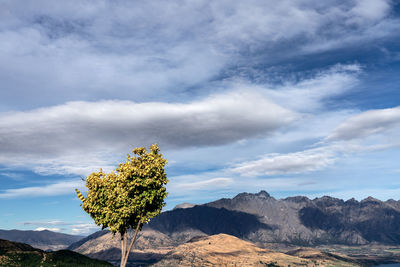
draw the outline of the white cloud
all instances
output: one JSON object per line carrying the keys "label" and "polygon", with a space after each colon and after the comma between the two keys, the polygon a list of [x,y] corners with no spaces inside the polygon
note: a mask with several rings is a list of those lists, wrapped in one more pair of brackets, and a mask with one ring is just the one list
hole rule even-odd
{"label": "white cloud", "polygon": [[[326,114],[321,114],[315,118],[306,118],[302,120],[301,128],[275,138],[281,142],[298,140],[293,137],[300,138],[314,137],[323,141],[317,142],[311,145],[314,148],[288,153],[272,153],[262,156],[258,159],[249,161],[243,161],[233,166],[230,170],[244,176],[265,176],[295,174],[306,173],[325,169],[344,157],[349,156],[353,156],[385,150],[398,148],[400,144],[398,140],[400,127],[400,107],[376,110],[369,110],[355,115],[356,111],[352,111],[330,114],[331,118],[324,124],[323,131],[318,130],[318,126],[314,127],[312,123],[309,122],[322,120]],[[337,127],[332,129],[332,121],[337,123],[340,118],[345,121],[340,123]],[[312,132],[309,134],[311,126]]]}
{"label": "white cloud", "polygon": [[37,225],[44,226],[61,225],[67,225],[67,223],[60,220],[41,220],[39,221],[30,221],[24,222],[21,224],[26,225]]}
{"label": "white cloud", "polygon": [[62,181],[42,186],[26,187],[14,189],[8,189],[0,191],[0,198],[6,198],[27,197],[34,197],[55,196],[64,195],[73,193],[75,188],[82,186],[82,181],[78,180],[72,180],[68,181]]}
{"label": "white cloud", "polygon": [[257,160],[240,163],[230,170],[244,176],[258,176],[269,175],[294,174],[311,172],[325,168],[333,164],[336,158],[336,153],[329,148],[322,147],[298,152],[283,154],[268,154]]}
{"label": "white cloud", "polygon": [[[272,153],[261,156],[257,160],[242,161],[232,166],[229,170],[244,176],[265,176],[295,174],[307,173],[325,169],[347,156],[357,157],[359,155],[397,148],[400,147],[399,139],[400,127],[400,107],[396,108],[366,111],[355,115],[356,111],[352,111],[336,112],[309,117],[304,117],[297,128],[274,139],[281,144],[287,142],[295,142],[299,140],[310,138],[314,142],[308,145],[313,148],[287,153]],[[338,123],[339,120],[345,120],[335,128],[333,123]],[[327,114],[327,120],[322,122]],[[322,129],[319,128],[323,125]]]}
{"label": "white cloud", "polygon": [[80,224],[75,224],[71,225],[71,233],[75,235],[87,235],[96,231],[99,231],[100,229],[101,228],[93,223],[78,223]]}
{"label": "white cloud", "polygon": [[373,23],[387,15],[390,10],[390,1],[386,0],[387,1],[365,0],[357,0],[355,6],[351,9],[351,13],[355,16],[352,18],[350,18],[348,24],[352,24],[356,23],[357,25],[368,23]]}
{"label": "white cloud", "polygon": [[392,129],[400,125],[400,107],[396,107],[394,108],[383,109],[377,110],[369,110],[356,115],[349,118],[338,126],[327,138],[327,140],[348,140],[366,137],[384,132]]}
{"label": "white cloud", "polygon": [[68,172],[73,173],[83,173],[101,164],[108,167],[114,152],[125,154],[133,147],[147,145],[157,142],[161,147],[168,148],[221,145],[245,139],[268,135],[280,128],[289,124],[296,118],[296,114],[270,101],[258,93],[237,91],[222,95],[213,95],[203,100],[189,103],[136,103],[128,101],[72,102],[63,105],[23,112],[10,112],[0,114],[0,162],[4,164],[32,164],[37,172],[46,173]]}
{"label": "white cloud", "polygon": [[23,175],[19,173],[11,172],[6,172],[8,171],[4,172],[0,171],[0,176],[4,176],[8,178],[12,178],[11,179],[16,181],[21,180],[23,180]]}
{"label": "white cloud", "polygon": [[[368,28],[385,20],[388,16],[391,8],[390,1],[386,0],[356,1],[326,1],[322,2],[313,0],[305,1],[298,1],[286,0],[288,1],[270,2],[262,2],[254,1],[243,3],[233,3],[230,1],[221,1],[215,2],[211,5],[215,14],[217,14],[215,24],[217,33],[219,38],[225,41],[229,40],[228,44],[242,42],[248,44],[253,49],[257,49],[257,41],[266,41],[270,43],[286,40],[301,36],[306,39],[311,43],[323,43],[330,40],[334,40],[339,36],[344,39],[347,35],[357,35],[365,38],[366,32]],[[346,28],[350,26],[354,28],[351,30]]]}
{"label": "white cloud", "polygon": [[100,227],[91,222],[90,223],[79,221],[69,221],[69,222],[56,219],[57,220],[46,220],[30,221],[19,223],[25,226],[30,225],[35,226],[39,226],[34,229],[34,231],[40,231],[47,230],[57,232],[62,232],[77,235],[87,235],[99,230],[100,230]]}
{"label": "white cloud", "polygon": [[53,228],[43,227],[39,227],[34,230],[35,231],[42,231],[46,230],[56,232],[60,232],[63,230],[60,228]]}
{"label": "white cloud", "polygon": [[301,112],[314,112],[324,108],[324,102],[330,98],[340,95],[354,88],[358,83],[358,75],[362,70],[361,66],[357,64],[347,65],[338,64],[327,70],[323,70],[315,74],[314,77],[302,80],[298,82],[288,82],[284,85],[267,91],[268,96],[277,103],[285,103],[285,107]]}
{"label": "white cloud", "polygon": [[176,185],[176,187],[179,191],[179,189],[186,190],[200,190],[205,189],[209,190],[211,189],[226,188],[232,184],[234,179],[230,178],[215,178],[211,179],[188,183],[180,183]]}

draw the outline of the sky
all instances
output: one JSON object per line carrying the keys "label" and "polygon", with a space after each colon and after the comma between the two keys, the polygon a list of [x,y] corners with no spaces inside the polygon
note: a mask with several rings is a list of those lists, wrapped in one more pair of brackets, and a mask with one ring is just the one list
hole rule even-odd
{"label": "sky", "polygon": [[135,147],[147,147],[156,142],[167,160],[168,192],[166,211],[183,202],[199,204],[245,192],[256,193],[263,189],[276,198],[301,195],[313,198],[328,195],[346,200],[352,198],[360,200],[370,196],[383,200],[400,198],[400,0],[288,0],[276,1],[254,0],[244,1],[210,0],[172,1],[84,0],[57,1],[51,0],[2,0],[0,7],[0,229],[40,230],[45,229],[72,234],[86,235],[100,229],[82,209],[74,188],[85,192],[84,177],[102,168],[107,171],[115,169]]}

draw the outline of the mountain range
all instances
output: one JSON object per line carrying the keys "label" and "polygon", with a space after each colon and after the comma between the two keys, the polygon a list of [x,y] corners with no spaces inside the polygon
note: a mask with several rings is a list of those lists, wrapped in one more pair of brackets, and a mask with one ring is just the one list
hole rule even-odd
{"label": "mountain range", "polygon": [[204,206],[243,212],[256,216],[261,223],[268,225],[271,229],[257,229],[245,237],[254,242],[269,242],[288,243],[306,245],[331,244],[364,245],[372,242],[384,244],[400,245],[400,201],[390,200],[384,202],[371,197],[359,201],[352,199],[346,201],[326,196],[311,200],[306,197],[299,196],[282,199],[276,199],[272,197],[264,190],[256,194],[241,193],[232,199],[222,199],[206,204]]}
{"label": "mountain range", "polygon": [[[265,247],[270,243],[309,246],[338,244],[345,245],[366,245],[371,244],[394,245],[400,245],[400,201],[390,200],[384,202],[370,197],[360,201],[352,199],[346,201],[326,196],[319,198],[311,199],[301,196],[278,199],[272,198],[265,190],[255,194],[241,193],[231,199],[226,198],[201,205],[182,205],[172,210],[164,212],[152,219],[150,223],[144,226],[135,246],[134,257],[135,261],[154,262],[161,260],[176,247],[195,238],[211,236],[223,233],[248,241],[252,242],[261,247]],[[120,256],[118,236],[114,237],[106,230],[95,233],[71,245],[69,249],[95,258],[118,262]]]}
{"label": "mountain range", "polygon": [[63,234],[46,230],[40,231],[33,231],[11,230],[0,230],[0,239],[4,239],[6,240],[28,244],[36,248],[44,250],[58,250],[66,248],[73,243],[83,238],[83,236]]}

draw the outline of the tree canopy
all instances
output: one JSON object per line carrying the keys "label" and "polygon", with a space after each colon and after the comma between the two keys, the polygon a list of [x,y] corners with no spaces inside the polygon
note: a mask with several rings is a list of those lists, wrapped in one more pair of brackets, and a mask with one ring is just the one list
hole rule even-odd
{"label": "tree canopy", "polygon": [[[130,251],[136,238],[138,231],[140,231],[144,223],[148,223],[150,219],[159,214],[165,205],[165,199],[167,195],[165,186],[168,181],[165,170],[165,166],[167,162],[162,155],[157,144],[153,144],[150,148],[149,153],[144,147],[133,149],[134,157],[128,154],[126,162],[119,164],[118,168],[110,173],[105,173],[101,168],[99,172],[94,172],[86,177],[87,196],[85,198],[80,191],[76,189],[77,195],[82,202],[81,206],[93,219],[96,224],[102,227],[102,229],[108,228],[113,233],[120,233],[121,237],[121,249],[122,253],[121,266],[125,266]],[[128,249],[127,245],[127,231],[130,229],[136,229],[134,236]]]}

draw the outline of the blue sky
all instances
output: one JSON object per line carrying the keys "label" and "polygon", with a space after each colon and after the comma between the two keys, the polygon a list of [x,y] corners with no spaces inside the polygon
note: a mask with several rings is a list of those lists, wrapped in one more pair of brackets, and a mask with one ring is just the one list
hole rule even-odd
{"label": "blue sky", "polygon": [[136,147],[158,143],[168,162],[167,173],[170,180],[168,187],[167,210],[182,202],[202,203],[243,192],[267,191],[276,198],[298,195],[305,195],[311,198],[327,195],[347,199],[354,197],[359,200],[371,196],[381,199],[400,199],[400,17],[400,3],[394,0],[264,1],[83,1],[55,1],[49,0],[23,1],[7,0],[0,3],[0,212],[0,229],[50,229],[61,232],[85,235],[98,229],[81,209],[73,188],[85,189],[81,178],[100,168],[111,171]]}

